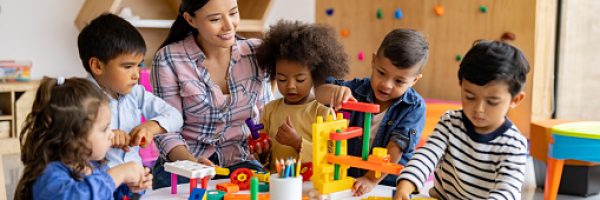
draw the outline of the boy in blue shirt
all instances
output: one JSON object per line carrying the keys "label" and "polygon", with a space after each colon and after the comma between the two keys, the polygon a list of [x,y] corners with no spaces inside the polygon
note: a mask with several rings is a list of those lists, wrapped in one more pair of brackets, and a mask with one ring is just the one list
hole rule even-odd
{"label": "boy in blue shirt", "polygon": [[[183,124],[182,115],[174,108],[161,99],[146,91],[143,86],[138,85],[139,69],[145,55],[146,47],[144,40],[139,32],[129,23],[123,19],[113,14],[103,14],[90,22],[81,32],[78,37],[79,54],[85,69],[89,74],[89,79],[100,87],[108,97],[112,114],[110,127],[114,133],[114,137],[112,141],[112,148],[108,151],[106,158],[110,167],[130,161],[135,161],[141,165],[142,161],[139,152],[139,146],[145,147],[149,144],[156,134],[179,131]],[[142,115],[147,121],[141,123]]]}
{"label": "boy in blue shirt", "polygon": [[[423,99],[412,87],[422,76],[421,72],[427,61],[429,49],[427,40],[417,31],[406,29],[396,29],[387,34],[377,52],[373,54],[372,65],[372,73],[370,78],[356,79],[350,81],[336,80],[330,77],[325,84],[318,87],[316,93],[317,100],[325,104],[331,103],[334,108],[339,108],[342,102],[350,100],[356,100],[362,102],[374,103],[380,105],[381,112],[373,115],[371,128],[370,151],[375,147],[387,147],[392,162],[405,165],[412,156],[416,145],[418,141],[425,123],[425,103]],[[360,196],[369,192],[378,184],[395,186],[396,176],[382,174],[381,178],[375,178],[375,172],[350,168],[347,174],[357,178],[352,190],[354,196]],[[362,138],[354,138],[348,141],[348,155],[361,156],[362,144]],[[350,126],[363,127],[364,114],[357,112],[351,112]]]}

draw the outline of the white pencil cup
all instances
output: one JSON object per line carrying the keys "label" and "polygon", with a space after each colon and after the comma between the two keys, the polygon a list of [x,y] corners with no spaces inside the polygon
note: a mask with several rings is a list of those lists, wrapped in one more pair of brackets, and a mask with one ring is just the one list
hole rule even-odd
{"label": "white pencil cup", "polygon": [[302,200],[302,176],[284,178],[280,178],[278,174],[273,174],[270,178],[270,199],[277,200]]}

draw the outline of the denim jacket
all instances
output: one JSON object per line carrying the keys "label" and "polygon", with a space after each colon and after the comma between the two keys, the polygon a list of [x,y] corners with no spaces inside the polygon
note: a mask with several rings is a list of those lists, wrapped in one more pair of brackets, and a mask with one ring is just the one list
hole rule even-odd
{"label": "denim jacket", "polygon": [[[381,147],[385,148],[390,141],[392,141],[397,144],[402,154],[399,164],[406,165],[414,153],[415,147],[421,135],[425,122],[425,101],[413,88],[409,88],[405,93],[391,104],[381,122],[369,152],[372,153],[373,147]],[[340,85],[350,88],[354,97],[360,102],[374,103],[374,94],[370,84],[370,78],[360,79],[356,78],[350,81],[336,80],[330,76],[325,83]],[[361,156],[362,146],[362,137],[348,140],[348,155]],[[358,112],[351,112],[350,122],[350,126],[363,127],[364,113]],[[395,186],[396,175],[388,175],[380,184]],[[352,168],[348,172],[349,176],[358,177],[363,176],[366,171]]]}

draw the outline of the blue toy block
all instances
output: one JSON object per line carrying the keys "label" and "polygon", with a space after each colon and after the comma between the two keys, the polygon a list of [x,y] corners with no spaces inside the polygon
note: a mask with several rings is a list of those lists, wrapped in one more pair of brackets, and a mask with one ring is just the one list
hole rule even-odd
{"label": "blue toy block", "polygon": [[206,192],[206,190],[201,188],[194,188],[188,199],[189,200],[202,200]]}

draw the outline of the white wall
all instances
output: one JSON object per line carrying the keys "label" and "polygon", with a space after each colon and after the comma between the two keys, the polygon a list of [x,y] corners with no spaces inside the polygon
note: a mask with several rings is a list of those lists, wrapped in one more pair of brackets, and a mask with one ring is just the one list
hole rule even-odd
{"label": "white wall", "polygon": [[271,8],[269,16],[265,22],[265,29],[268,29],[268,26],[275,23],[280,19],[294,19],[303,21],[308,22],[315,22],[315,18],[316,0],[272,0],[274,1]]}
{"label": "white wall", "polygon": [[[29,60],[33,61],[32,78],[40,78],[45,75],[52,76],[85,76],[85,72],[78,57],[77,42],[78,29],[74,26],[74,20],[85,0],[0,0],[0,60],[12,59],[21,60]],[[315,22],[315,0],[274,0],[265,27],[283,18],[290,19],[296,19],[311,22]]]}
{"label": "white wall", "polygon": [[84,0],[0,0],[0,60],[10,59],[23,60],[31,60],[33,63],[31,74],[33,78],[40,78],[45,75],[52,76],[81,76],[85,75],[85,71],[79,61],[77,47],[77,37],[78,31],[74,24],[74,20]]}
{"label": "white wall", "polygon": [[600,94],[597,92],[600,91],[600,56],[598,56],[600,51],[600,16],[597,12],[600,7],[600,1],[596,0],[569,0],[563,1],[562,10],[562,20],[560,34],[561,39],[559,57],[557,100],[557,118],[569,120],[600,120]]}

